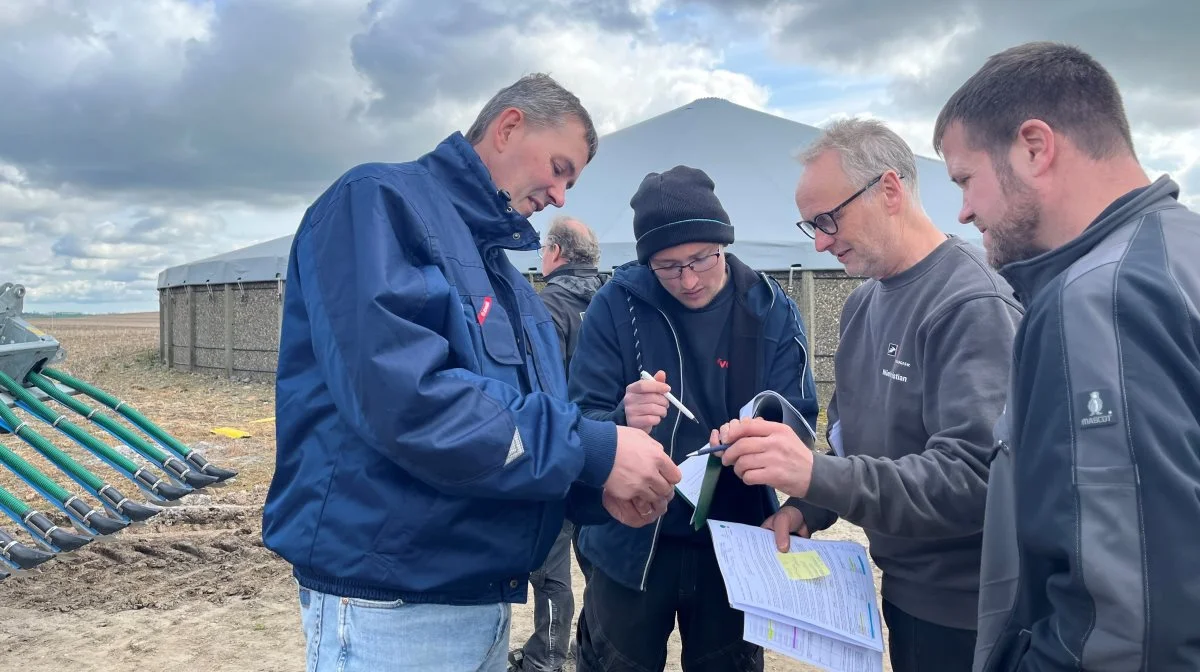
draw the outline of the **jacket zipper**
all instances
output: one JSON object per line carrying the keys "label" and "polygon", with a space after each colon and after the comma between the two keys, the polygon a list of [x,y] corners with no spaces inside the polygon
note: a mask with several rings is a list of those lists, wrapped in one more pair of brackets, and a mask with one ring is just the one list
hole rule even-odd
{"label": "jacket zipper", "polygon": [[[677,334],[670,320],[664,311],[655,306],[656,310],[661,314],[671,331],[676,346],[680,372],[680,389],[678,397],[681,401],[684,397],[684,377],[682,353]],[[662,518],[660,517],[656,522],[650,552],[647,559],[640,584],[640,590],[645,592],[648,574],[655,552],[661,526]],[[672,430],[668,453],[674,463],[675,458],[674,453],[676,435],[682,414],[676,408],[676,420]]]}

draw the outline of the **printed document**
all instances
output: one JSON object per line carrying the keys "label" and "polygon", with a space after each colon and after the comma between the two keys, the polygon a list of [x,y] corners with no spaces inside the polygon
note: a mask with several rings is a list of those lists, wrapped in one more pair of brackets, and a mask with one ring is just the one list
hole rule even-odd
{"label": "printed document", "polygon": [[834,422],[829,431],[828,438],[829,444],[837,456],[845,457],[845,453],[841,439],[841,435],[840,420]]}
{"label": "printed document", "polygon": [[688,503],[694,507],[699,500],[708,461],[708,455],[696,455],[685,460],[679,466],[681,473],[681,480],[675,487],[678,494],[685,498]]}
{"label": "printed document", "polygon": [[851,672],[883,672],[883,658],[882,653],[807,630],[784,624],[765,617],[747,613],[745,617],[744,640],[801,661],[827,669]]}
{"label": "printed document", "polygon": [[827,570],[797,573],[790,560],[782,560],[771,531],[753,526],[710,520],[708,524],[731,606],[746,613],[744,639],[828,669],[857,672],[882,669],[883,639],[874,581],[866,550],[856,542],[815,540],[791,536],[790,553],[813,553],[818,557],[805,559],[804,566]]}
{"label": "printed document", "polygon": [[739,414],[740,419],[755,418],[761,418],[789,426],[806,445],[813,449],[816,438],[816,432],[809,424],[801,414],[785,397],[774,391],[767,390],[759,393],[743,406]]}

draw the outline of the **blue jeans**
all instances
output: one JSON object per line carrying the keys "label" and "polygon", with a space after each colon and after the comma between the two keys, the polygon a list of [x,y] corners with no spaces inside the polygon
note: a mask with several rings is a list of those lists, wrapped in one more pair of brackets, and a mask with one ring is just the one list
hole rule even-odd
{"label": "blue jeans", "polygon": [[506,672],[511,606],[507,604],[471,606],[385,602],[339,597],[299,587],[299,598],[306,645],[306,672]]}

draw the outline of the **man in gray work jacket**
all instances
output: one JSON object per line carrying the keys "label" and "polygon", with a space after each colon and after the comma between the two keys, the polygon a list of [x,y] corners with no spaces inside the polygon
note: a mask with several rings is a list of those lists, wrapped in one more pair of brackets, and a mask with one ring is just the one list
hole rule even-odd
{"label": "man in gray work jacket", "polygon": [[837,454],[813,454],[786,425],[758,420],[730,423],[719,432],[721,441],[734,444],[722,457],[749,484],[766,483],[794,497],[766,525],[774,528],[783,551],[788,533],[808,534],[829,527],[839,515],[865,529],[873,558],[882,571],[883,616],[888,626],[893,671],[952,672],[969,670],[975,644],[982,528],[994,421],[1002,412],[1007,386],[1011,346],[1021,313],[1009,286],[987,266],[981,250],[939,230],[920,207],[915,159],[907,143],[878,121],[848,120],[832,124],[800,157],[805,168],[795,192],[803,231],[814,238],[817,250],[833,253],[851,275],[869,277],[844,303],[835,363],[836,388],[828,409],[829,439]]}
{"label": "man in gray work jacket", "polygon": [[983,230],[990,261],[1009,279],[1027,310],[1014,347],[1012,386],[1005,415],[997,425],[997,448],[987,500],[976,670],[1150,670],[1157,672],[1200,669],[1200,572],[1196,571],[1200,497],[1200,216],[1178,203],[1179,187],[1165,175],[1152,183],[1138,162],[1117,85],[1101,65],[1075,47],[1033,42],[993,55],[946,103],[935,126],[934,146],[945,156],[949,177],[963,188],[962,220]]}

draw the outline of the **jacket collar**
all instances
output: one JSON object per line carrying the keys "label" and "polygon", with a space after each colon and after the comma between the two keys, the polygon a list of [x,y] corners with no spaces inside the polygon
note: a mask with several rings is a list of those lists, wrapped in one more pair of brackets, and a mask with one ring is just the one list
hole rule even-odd
{"label": "jacket collar", "polygon": [[[649,266],[635,261],[626,264],[615,270],[612,281],[628,289],[634,296],[668,313],[674,312],[682,309],[682,305],[665,290]],[[730,279],[734,287],[736,300],[743,303],[752,289],[764,281],[762,277],[734,255],[726,252],[725,257],[729,266]]]}
{"label": "jacket collar", "polygon": [[432,176],[445,185],[450,194],[456,211],[467,225],[477,243],[494,245],[515,250],[535,250],[539,244],[539,235],[527,219],[510,206],[508,193],[496,186],[488,170],[473,147],[457,130],[445,139],[434,149],[417,160]]}
{"label": "jacket collar", "polygon": [[568,263],[554,270],[543,279],[547,282],[555,278],[567,276],[584,277],[598,276],[599,272],[597,267],[583,264]]}
{"label": "jacket collar", "polygon": [[1121,226],[1149,212],[1174,204],[1178,197],[1180,187],[1165,174],[1148,186],[1125,195],[1111,205],[1077,237],[1064,245],[1032,258],[1011,263],[999,269],[999,273],[1013,287],[1017,300],[1027,307],[1045,287],[1051,283],[1057,276],[1093,249]]}

